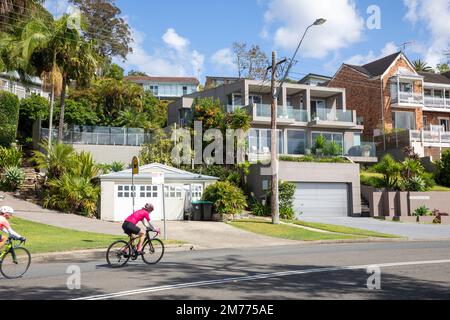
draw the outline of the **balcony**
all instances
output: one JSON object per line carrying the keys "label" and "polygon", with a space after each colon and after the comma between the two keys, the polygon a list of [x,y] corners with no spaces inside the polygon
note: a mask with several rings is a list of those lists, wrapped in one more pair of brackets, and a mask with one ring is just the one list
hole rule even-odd
{"label": "balcony", "polygon": [[426,147],[439,147],[450,148],[450,132],[446,132],[442,130],[432,131],[425,131],[411,130],[409,133],[411,142],[415,142],[422,143]]}
{"label": "balcony", "polygon": [[404,92],[399,91],[396,95],[395,93],[391,96],[392,100],[392,104],[407,105],[423,106],[424,102],[424,98],[422,93]]}
{"label": "balcony", "polygon": [[349,158],[356,162],[377,162],[378,160],[376,153],[376,144],[372,142],[361,142],[360,144],[354,145],[349,145],[345,144],[344,152],[344,156]]}
{"label": "balcony", "polygon": [[425,99],[425,107],[433,109],[437,109],[445,111],[450,111],[450,98],[436,97],[430,96],[426,96]]}
{"label": "balcony", "polygon": [[312,118],[309,126],[318,127],[344,127],[348,128],[357,126],[356,119],[357,121],[356,111],[352,110],[328,109],[318,109],[317,111],[312,113]]}
{"label": "balcony", "polygon": [[[277,106],[277,121],[281,124],[292,124],[296,122],[308,122],[308,113],[306,110],[296,109],[291,106]],[[271,105],[265,104],[253,104],[249,106],[250,112],[253,116],[253,120],[256,122],[263,122],[265,123],[271,120]]]}

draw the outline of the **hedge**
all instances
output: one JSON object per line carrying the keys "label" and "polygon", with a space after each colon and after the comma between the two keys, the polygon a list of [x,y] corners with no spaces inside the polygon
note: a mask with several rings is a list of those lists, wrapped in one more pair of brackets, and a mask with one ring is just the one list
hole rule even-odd
{"label": "hedge", "polygon": [[19,115],[19,100],[16,95],[5,91],[0,91],[0,146],[5,146],[7,147],[11,145],[11,143],[15,142],[18,127]]}

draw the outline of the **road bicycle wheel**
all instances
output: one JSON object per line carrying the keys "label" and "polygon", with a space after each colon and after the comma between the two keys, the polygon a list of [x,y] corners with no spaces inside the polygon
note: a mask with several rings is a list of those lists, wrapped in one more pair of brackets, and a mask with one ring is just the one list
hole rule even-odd
{"label": "road bicycle wheel", "polygon": [[20,247],[11,250],[5,255],[3,259],[0,263],[0,271],[3,276],[8,279],[16,279],[22,277],[28,270],[30,266],[31,262],[31,256],[28,250],[24,248]]}
{"label": "road bicycle wheel", "polygon": [[119,268],[124,266],[129,260],[131,256],[132,252],[130,245],[126,241],[120,240],[119,240],[110,245],[110,246],[107,251],[106,258],[107,262],[111,267],[115,268]]}
{"label": "road bicycle wheel", "polygon": [[162,258],[164,254],[164,245],[162,241],[158,239],[154,239],[150,241],[149,241],[144,244],[143,249],[142,258],[145,263],[152,265],[158,263]]}

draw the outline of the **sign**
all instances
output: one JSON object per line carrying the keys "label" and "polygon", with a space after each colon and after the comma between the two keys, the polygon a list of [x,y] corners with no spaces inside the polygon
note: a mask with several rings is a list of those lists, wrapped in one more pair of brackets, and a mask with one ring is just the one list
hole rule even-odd
{"label": "sign", "polygon": [[410,200],[429,200],[432,198],[429,196],[410,196]]}
{"label": "sign", "polygon": [[136,157],[133,157],[132,164],[132,174],[135,175],[139,174],[139,161],[138,157],[134,156]]}
{"label": "sign", "polygon": [[164,185],[165,183],[165,177],[163,172],[153,172],[151,173],[152,181],[152,185]]}

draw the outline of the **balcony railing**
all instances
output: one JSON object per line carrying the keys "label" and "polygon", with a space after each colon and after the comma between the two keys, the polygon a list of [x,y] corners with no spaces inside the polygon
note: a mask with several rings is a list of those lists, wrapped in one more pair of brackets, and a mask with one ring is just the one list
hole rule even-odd
{"label": "balcony railing", "polygon": [[372,158],[376,157],[376,144],[372,142],[361,142],[361,144],[357,145],[349,145],[351,146],[346,145],[344,155],[350,157],[363,157],[367,158],[371,157]]}
{"label": "balcony railing", "polygon": [[410,141],[413,142],[418,142],[426,144],[440,145],[444,144],[449,145],[450,143],[450,132],[440,131],[425,131],[411,130],[410,133]]}
{"label": "balcony railing", "polygon": [[433,108],[437,108],[450,109],[450,98],[436,97],[425,97],[425,106]]}
{"label": "balcony railing", "polygon": [[325,109],[320,109],[315,113],[313,113],[312,120],[315,121],[319,120],[321,121],[342,122],[354,122],[354,112],[350,110],[348,111],[333,109],[335,110]]}
{"label": "balcony railing", "polygon": [[424,104],[424,101],[423,94],[419,93],[405,92],[401,92],[401,91],[396,94],[393,94],[392,99],[392,103],[409,104]]}
{"label": "balcony railing", "polygon": [[[28,98],[32,96],[33,93],[39,95],[39,94],[28,90],[24,87],[20,86],[14,86],[12,89],[10,86],[6,85],[0,85],[0,90],[9,92],[14,94],[20,99]],[[44,93],[41,95],[46,98],[48,97],[48,94]]]}
{"label": "balcony railing", "polygon": [[[280,120],[291,120],[299,122],[308,122],[308,112],[305,110],[296,109],[291,106],[277,106],[277,118]],[[253,113],[255,117],[261,118],[265,118],[270,119],[272,114],[271,109],[271,105],[265,104],[253,104]]]}
{"label": "balcony railing", "polygon": [[[151,141],[151,135],[147,133],[139,133],[123,129],[123,133],[82,132],[71,130],[64,132],[62,142],[66,144],[89,145],[103,145],[126,146],[140,146]],[[41,140],[48,140],[49,134],[49,129],[43,128],[41,130]],[[57,136],[57,129],[52,130],[52,140],[56,142]]]}

